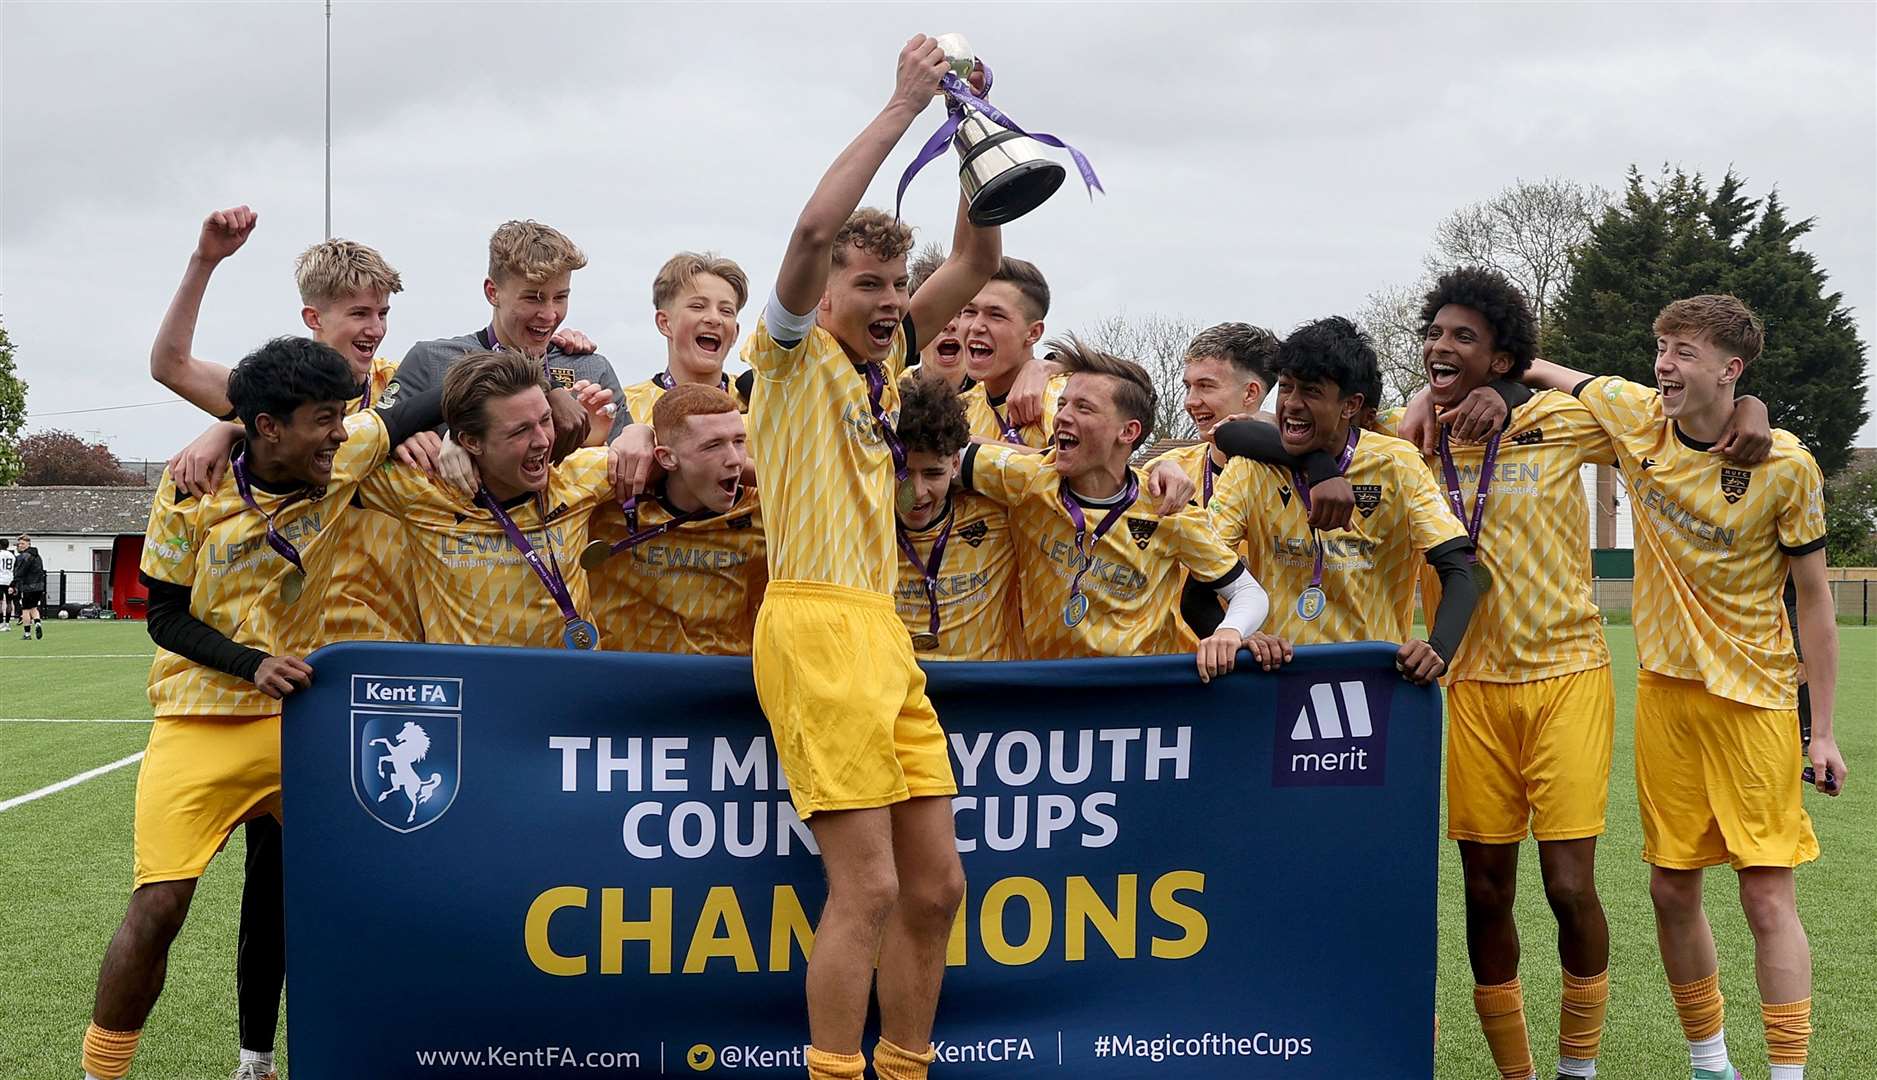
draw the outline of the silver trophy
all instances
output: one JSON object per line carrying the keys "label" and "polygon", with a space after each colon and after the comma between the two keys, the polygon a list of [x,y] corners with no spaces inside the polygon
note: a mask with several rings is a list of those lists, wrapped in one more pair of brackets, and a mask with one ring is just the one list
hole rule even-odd
{"label": "silver trophy", "polygon": [[[969,221],[981,228],[1011,222],[1041,205],[1063,184],[1067,173],[1063,167],[1047,157],[1041,144],[1031,136],[1009,129],[985,118],[972,103],[953,96],[949,104],[963,115],[952,141],[961,157],[959,172],[961,186],[967,199]],[[967,83],[978,61],[968,42],[961,34],[947,33],[936,38],[957,78]]]}

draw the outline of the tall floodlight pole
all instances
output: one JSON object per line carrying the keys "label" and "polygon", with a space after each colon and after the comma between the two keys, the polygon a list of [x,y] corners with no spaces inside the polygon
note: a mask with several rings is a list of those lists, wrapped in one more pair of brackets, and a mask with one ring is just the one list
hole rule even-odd
{"label": "tall floodlight pole", "polygon": [[332,236],[331,157],[331,34],[332,0],[325,0],[326,25],[325,58],[325,236],[329,240]]}

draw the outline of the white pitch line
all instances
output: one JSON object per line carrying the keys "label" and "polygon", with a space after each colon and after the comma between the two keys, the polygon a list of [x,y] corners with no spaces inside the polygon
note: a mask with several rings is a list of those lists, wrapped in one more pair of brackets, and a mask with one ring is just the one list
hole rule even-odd
{"label": "white pitch line", "polygon": [[151,718],[26,718],[0,717],[0,723],[93,723],[116,724],[152,724]]}
{"label": "white pitch line", "polygon": [[0,813],[19,806],[56,793],[139,761],[145,756],[145,752],[140,751],[115,762],[101,766],[32,792],[0,802]]}
{"label": "white pitch line", "polygon": [[19,660],[58,660],[131,658],[154,659],[155,653],[141,654],[59,654],[37,655],[26,654],[10,656],[0,656],[0,662]]}

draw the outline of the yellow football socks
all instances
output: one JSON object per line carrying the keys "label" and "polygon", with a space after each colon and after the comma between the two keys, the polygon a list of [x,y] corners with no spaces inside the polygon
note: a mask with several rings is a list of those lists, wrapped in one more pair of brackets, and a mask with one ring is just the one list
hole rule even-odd
{"label": "yellow football socks", "polygon": [[1583,978],[1564,970],[1562,977],[1562,995],[1560,1009],[1559,1048],[1560,1058],[1578,1061],[1593,1061],[1599,1056],[1601,1034],[1604,1023],[1609,994],[1608,969],[1591,977]]}
{"label": "yellow football socks", "polygon": [[935,1057],[935,1052],[929,1047],[919,1054],[909,1051],[881,1037],[876,1045],[873,1064],[879,1080],[927,1080],[929,1066]]}
{"label": "yellow football socks", "polygon": [[1782,1004],[1762,1004],[1762,1011],[1769,1062],[1774,1065],[1803,1066],[1806,1062],[1811,1030],[1811,997],[1800,1001]]}
{"label": "yellow football socks", "polygon": [[102,1029],[94,1023],[88,1025],[83,1041],[82,1066],[87,1073],[101,1080],[121,1080],[128,1072],[142,1031],[118,1032]]}
{"label": "yellow football socks", "polygon": [[866,1060],[860,1053],[849,1054],[839,1054],[827,1052],[811,1046],[807,1053],[808,1072],[810,1080],[864,1080]]}
{"label": "yellow football socks", "polygon": [[1520,981],[1516,977],[1509,982],[1493,986],[1475,985],[1474,1002],[1489,1049],[1503,1080],[1529,1080],[1536,1072],[1529,1045]]}

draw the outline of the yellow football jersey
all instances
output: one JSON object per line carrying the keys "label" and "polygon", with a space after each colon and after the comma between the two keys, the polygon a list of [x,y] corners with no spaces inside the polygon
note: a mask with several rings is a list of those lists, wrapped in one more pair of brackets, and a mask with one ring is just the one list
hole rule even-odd
{"label": "yellow football jersey", "polygon": [[[358,488],[363,505],[403,519],[408,531],[410,568],[421,614],[424,640],[433,643],[563,648],[565,621],[549,591],[488,510],[444,484],[407,467],[390,462],[372,473]],[[575,451],[551,470],[548,486],[539,498],[524,497],[507,512],[545,562],[552,552],[580,616],[591,621],[588,583],[578,559],[589,538],[589,523],[594,508],[613,494],[607,478],[608,450],[590,447]]]}
{"label": "yellow football jersey", "polygon": [[[890,451],[871,410],[867,379],[831,333],[817,324],[793,348],[783,349],[760,320],[742,355],[757,373],[751,400],[749,443],[761,475],[770,580],[821,582],[890,596],[896,567],[895,515],[896,475]],[[885,362],[882,405],[888,425],[896,423],[899,405],[897,381],[906,364],[906,329],[901,324]]]}
{"label": "yellow football jersey", "polygon": [[[347,536],[340,542],[334,564],[333,585],[325,598],[323,640],[327,642],[354,641],[423,641],[421,623],[410,579],[405,529],[399,520],[361,505],[341,519]],[[383,391],[395,375],[398,362],[379,356],[373,360],[366,394],[348,403],[348,408],[368,408],[380,402]]]}
{"label": "yellow football jersey", "polygon": [[964,485],[1007,508],[1018,559],[1025,654],[1032,659],[1175,654],[1194,649],[1198,641],[1179,616],[1182,567],[1200,582],[1223,582],[1241,568],[1239,557],[1219,537],[1206,511],[1191,507],[1166,518],[1154,512],[1142,494],[1097,542],[1093,534],[1109,510],[1092,506],[1085,511],[1091,560],[1079,587],[1088,601],[1087,615],[1071,627],[1066,616],[1073,578],[1083,562],[1075,543],[1076,530],[1062,503],[1062,486],[1052,453],[1039,455],[991,445],[977,445],[967,452]]}
{"label": "yellow football jersey", "polygon": [[[662,372],[653,377],[623,388],[623,406],[627,411],[632,422],[651,425],[654,406],[674,384],[668,372]],[[726,373],[721,384],[721,389],[737,398],[741,411],[748,412],[748,403],[742,399],[730,377]]]}
{"label": "yellow football jersey", "polygon": [[[1508,683],[1536,681],[1608,665],[1609,655],[1591,585],[1589,509],[1579,474],[1584,463],[1612,463],[1610,440],[1587,409],[1570,394],[1541,391],[1512,412],[1502,435],[1477,549],[1494,582],[1475,607],[1467,633],[1451,660],[1448,681],[1473,680]],[[1475,502],[1486,446],[1455,443],[1450,445],[1464,505],[1470,517]],[[1440,599],[1439,575],[1430,567],[1422,567],[1423,611],[1435,611]],[[1446,505],[1451,506],[1439,457],[1428,461]],[[1399,422],[1399,411],[1379,419],[1380,430],[1392,436]]]}
{"label": "yellow football jersey", "polygon": [[1209,443],[1199,442],[1191,445],[1173,448],[1152,459],[1148,464],[1149,470],[1163,462],[1170,462],[1178,466],[1195,486],[1194,503],[1202,508],[1209,507],[1212,498],[1216,491],[1218,479],[1223,470],[1220,466],[1211,462],[1210,453],[1212,447]]}
{"label": "yellow football jersey", "polygon": [[1044,396],[1042,418],[1038,423],[1020,427],[1017,440],[1011,440],[1004,431],[1004,419],[1007,415],[1004,400],[991,401],[983,384],[974,385],[962,394],[972,435],[986,440],[1008,442],[1017,441],[1036,449],[1047,448],[1053,431],[1055,418],[1069,377],[1065,374],[1056,374],[1049,379]]}
{"label": "yellow football jersey", "polygon": [[[1016,659],[1024,656],[1015,551],[1007,515],[1003,507],[975,494],[955,493],[946,515],[923,530],[905,532],[905,537],[929,570],[932,549],[949,518],[950,528],[935,578],[939,619],[938,648],[914,650],[922,659],[982,661]],[[910,636],[930,631],[932,609],[922,574],[900,550],[894,602]]]}
{"label": "yellow football jersey", "polygon": [[[1367,640],[1403,642],[1411,632],[1416,581],[1427,551],[1466,535],[1464,528],[1444,506],[1431,473],[1414,446],[1402,440],[1363,430],[1345,474],[1355,491],[1356,509],[1349,528],[1316,535],[1290,470],[1234,458],[1219,478],[1210,509],[1221,538],[1230,545],[1247,544],[1251,570],[1269,593],[1271,614],[1263,629],[1300,645]],[[1326,604],[1317,618],[1308,621],[1300,612],[1300,599],[1311,583],[1319,539],[1322,546]]]}
{"label": "yellow football jersey", "polygon": [[[335,455],[330,483],[320,493],[272,493],[255,486],[251,492],[260,513],[246,507],[230,468],[214,493],[200,499],[179,494],[166,471],[154,497],[140,569],[152,579],[190,588],[190,614],[237,642],[272,655],[304,656],[323,644],[321,610],[332,587],[335,560],[348,532],[343,523],[360,480],[379,466],[389,451],[388,435],[378,413],[369,410],[346,418],[347,437]],[[273,715],[281,706],[248,682],[158,648],[147,691],[156,716]],[[300,596],[288,603],[281,586],[297,572],[266,540],[266,514],[272,514],[276,532],[299,551],[305,574]]]}
{"label": "yellow football jersey", "polygon": [[1666,676],[1703,682],[1712,694],[1758,708],[1796,709],[1796,663],[1791,632],[1781,597],[1790,558],[1821,549],[1825,542],[1821,473],[1812,457],[1791,433],[1775,429],[1770,457],[1755,467],[1738,467],[1685,438],[1664,415],[1658,390],[1616,378],[1603,376],[1579,388],[1578,397],[1608,433],[1630,495],[1637,541],[1634,615],[1641,668]]}
{"label": "yellow football jersey", "polygon": [[[712,655],[749,655],[755,616],[769,579],[760,503],[755,488],[745,487],[740,499],[727,513],[685,523],[610,558],[589,576],[593,616],[607,648],[623,651]],[[625,515],[617,504],[608,502],[594,512],[590,529],[593,540],[613,545],[629,535]],[[639,529],[646,530],[670,523],[678,514],[662,499],[642,496],[636,504]]]}

